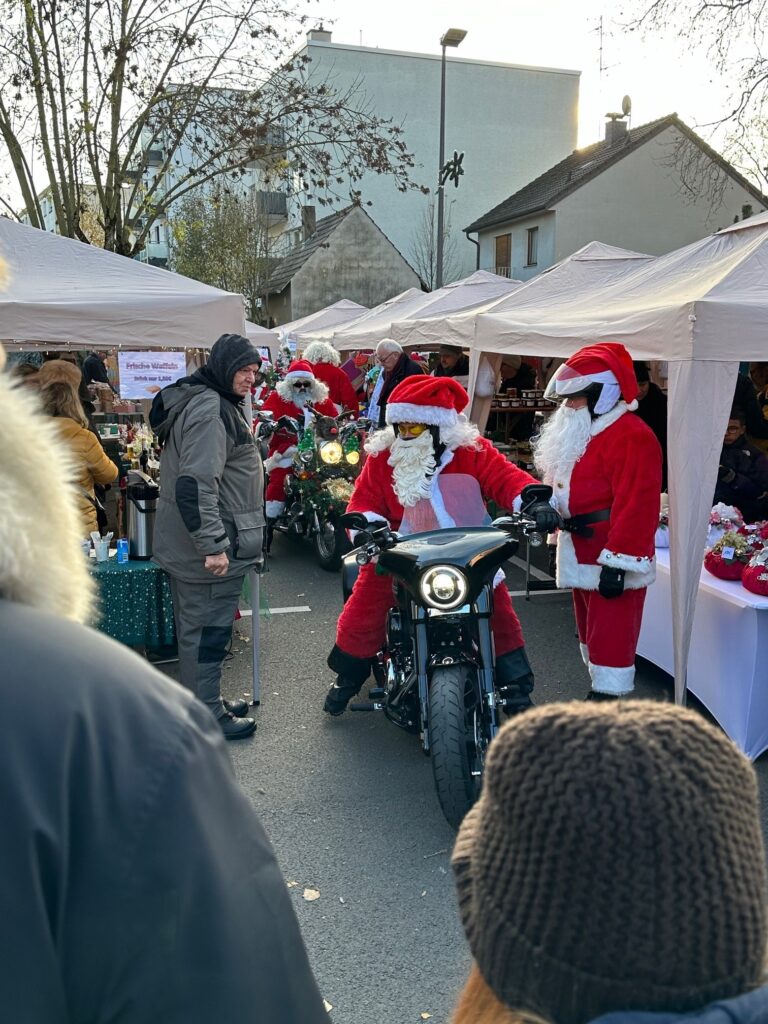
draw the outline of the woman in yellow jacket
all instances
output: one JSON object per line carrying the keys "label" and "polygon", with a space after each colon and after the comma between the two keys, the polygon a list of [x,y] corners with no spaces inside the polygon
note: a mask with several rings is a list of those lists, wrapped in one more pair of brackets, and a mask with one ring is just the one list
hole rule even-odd
{"label": "woman in yellow jacket", "polygon": [[94,490],[94,484],[112,484],[118,476],[118,468],[107,456],[98,439],[88,427],[86,417],[76,391],[70,384],[62,381],[54,381],[41,388],[41,395],[45,411],[54,418],[61,438],[71,450],[75,465],[76,481],[81,491],[80,508],[85,536],[98,529]]}

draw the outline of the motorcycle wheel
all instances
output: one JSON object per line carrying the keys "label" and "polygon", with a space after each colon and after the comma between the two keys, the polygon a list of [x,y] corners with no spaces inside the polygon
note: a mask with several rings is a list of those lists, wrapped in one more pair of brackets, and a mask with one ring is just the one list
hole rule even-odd
{"label": "motorcycle wheel", "polygon": [[334,573],[340,569],[343,556],[349,549],[345,534],[341,531],[336,529],[335,524],[332,520],[325,520],[321,522],[319,532],[314,535],[313,540],[317,561],[322,569]]}
{"label": "motorcycle wheel", "polygon": [[431,678],[429,697],[429,721],[430,749],[434,780],[440,805],[447,822],[457,830],[461,822],[480,794],[483,757],[477,741],[480,727],[480,709],[476,703],[477,686],[474,670],[466,665],[437,667]]}

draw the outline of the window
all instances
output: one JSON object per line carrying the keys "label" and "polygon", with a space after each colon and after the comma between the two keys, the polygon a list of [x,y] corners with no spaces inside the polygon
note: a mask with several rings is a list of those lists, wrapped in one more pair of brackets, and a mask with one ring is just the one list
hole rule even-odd
{"label": "window", "polygon": [[511,234],[503,234],[495,237],[495,272],[504,276],[510,276],[511,264]]}
{"label": "window", "polygon": [[527,253],[526,266],[533,266],[537,265],[538,255],[538,227],[532,227],[527,230]]}

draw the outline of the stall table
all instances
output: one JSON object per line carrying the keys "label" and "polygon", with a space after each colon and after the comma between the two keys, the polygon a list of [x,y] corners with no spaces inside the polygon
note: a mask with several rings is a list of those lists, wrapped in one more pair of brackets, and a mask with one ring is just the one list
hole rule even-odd
{"label": "stall table", "polygon": [[160,648],[175,644],[175,630],[169,581],[164,571],[152,560],[130,560],[120,565],[114,556],[102,563],[91,558],[89,567],[97,582],[99,591],[99,620],[96,625],[99,630],[126,645],[148,648]]}
{"label": "stall table", "polygon": [[[749,758],[754,759],[768,748],[768,599],[751,593],[736,582],[720,580],[702,568],[687,670],[688,689],[703,703],[725,731]],[[647,592],[637,653],[669,673],[674,673],[672,638],[671,587],[668,549],[657,549],[657,579]]]}

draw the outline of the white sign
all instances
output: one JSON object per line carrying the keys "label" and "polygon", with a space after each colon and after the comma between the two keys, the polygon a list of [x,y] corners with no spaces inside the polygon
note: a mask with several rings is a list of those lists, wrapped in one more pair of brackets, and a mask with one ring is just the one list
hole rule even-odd
{"label": "white sign", "polygon": [[150,399],[164,387],[175,382],[186,374],[186,352],[118,351],[118,360],[120,397],[124,399]]}

